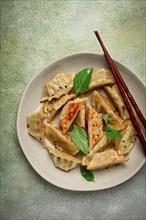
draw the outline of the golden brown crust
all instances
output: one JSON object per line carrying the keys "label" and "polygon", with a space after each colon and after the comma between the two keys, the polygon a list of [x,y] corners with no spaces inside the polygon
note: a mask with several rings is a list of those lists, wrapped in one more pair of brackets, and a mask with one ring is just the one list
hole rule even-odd
{"label": "golden brown crust", "polygon": [[87,98],[84,98],[80,99],[78,98],[72,101],[69,101],[63,108],[61,112],[59,117],[60,123],[63,133],[64,135],[67,132],[77,115],[83,104],[84,105],[86,102]]}
{"label": "golden brown crust", "polygon": [[91,106],[87,106],[87,119],[88,131],[89,147],[89,151],[91,151],[93,147],[99,140],[103,135],[103,121],[101,117]]}

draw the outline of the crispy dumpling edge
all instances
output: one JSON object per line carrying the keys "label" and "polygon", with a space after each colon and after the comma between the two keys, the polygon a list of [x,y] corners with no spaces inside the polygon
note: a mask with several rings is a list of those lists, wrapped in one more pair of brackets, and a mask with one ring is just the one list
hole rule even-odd
{"label": "crispy dumpling edge", "polygon": [[57,149],[53,149],[45,144],[45,146],[49,152],[50,155],[53,162],[55,166],[56,167],[62,170],[67,171],[71,170],[75,168],[80,164],[81,164],[81,160],[80,160],[77,158],[71,155],[64,152],[60,151]]}

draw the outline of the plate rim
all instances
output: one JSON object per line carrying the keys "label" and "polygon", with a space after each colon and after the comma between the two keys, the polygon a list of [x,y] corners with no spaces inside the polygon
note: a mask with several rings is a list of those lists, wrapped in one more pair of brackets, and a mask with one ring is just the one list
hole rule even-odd
{"label": "plate rim", "polygon": [[[76,52],[78,53],[73,53],[62,57],[58,59],[56,59],[49,63],[37,73],[33,76],[24,89],[21,95],[18,107],[16,121],[16,126],[17,136],[19,143],[21,149],[27,160],[35,172],[48,183],[52,184],[53,185],[62,189],[73,191],[82,191],[80,192],[96,191],[103,190],[115,187],[125,182],[126,182],[137,174],[137,172],[141,170],[141,169],[144,165],[146,161],[146,157],[145,159],[141,165],[140,168],[137,168],[134,173],[133,175],[133,173],[127,178],[129,179],[124,180],[119,183],[115,184],[111,184],[110,186],[97,189],[79,189],[75,189],[71,187],[65,187],[61,186],[57,183],[50,182],[52,181],[50,180],[48,181],[44,176],[40,174],[33,164],[33,162],[29,160],[22,146],[19,134],[19,128],[18,130],[19,125],[20,111],[22,105],[23,99],[24,98],[28,88],[30,85],[38,75],[39,75],[49,67],[53,66],[56,62],[60,62],[65,59],[67,58],[71,58],[72,56],[81,55],[92,55],[104,57],[104,54],[99,54],[95,52]],[[124,68],[126,68],[142,85],[146,90],[146,86],[145,83],[141,80],[139,76],[138,76],[128,68],[118,61],[114,59],[112,60]]]}

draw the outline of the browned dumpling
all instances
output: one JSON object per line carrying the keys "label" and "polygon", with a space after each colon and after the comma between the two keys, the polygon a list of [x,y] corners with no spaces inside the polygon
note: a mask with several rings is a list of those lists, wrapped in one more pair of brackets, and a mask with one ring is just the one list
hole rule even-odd
{"label": "browned dumpling", "polygon": [[95,153],[100,152],[106,149],[111,148],[112,148],[113,144],[113,141],[110,139],[104,134],[99,141],[98,141],[90,152],[90,153],[85,156],[83,156],[82,161],[82,165],[87,166],[88,166],[91,160]]}
{"label": "browned dumpling", "polygon": [[48,149],[52,159],[54,163],[55,167],[59,168],[65,171],[68,171],[73,169],[77,167],[81,162],[81,160],[79,160],[79,159],[64,152],[60,151],[56,149],[53,149],[49,147],[46,148]]}
{"label": "browned dumpling", "polygon": [[102,118],[91,106],[87,106],[87,118],[88,132],[88,136],[89,148],[89,152],[91,151],[93,147],[99,140],[103,135],[103,122]]}
{"label": "browned dumpling", "polygon": [[104,86],[104,89],[107,94],[112,101],[116,108],[118,110],[121,117],[121,118],[125,120],[129,118],[129,115],[124,103],[119,91],[119,90],[116,84],[115,84],[108,86]]}
{"label": "browned dumpling", "polygon": [[103,99],[103,95],[96,91],[94,91],[92,95],[91,102],[92,106],[97,112],[103,114],[101,115],[107,114],[109,115],[108,126],[112,128],[117,130],[121,130],[124,129],[123,120],[116,114],[117,113],[113,111],[111,107],[111,103],[109,106],[109,100],[107,103],[107,96],[106,98],[104,97]]}
{"label": "browned dumpling", "polygon": [[[79,111],[73,123],[74,124],[79,127],[86,129],[86,103],[83,105],[82,106]],[[80,93],[79,98],[85,98],[85,94],[83,94],[85,93],[81,94]]]}
{"label": "browned dumpling", "polygon": [[60,148],[65,152],[69,154],[74,155],[79,151],[75,145],[66,137],[63,135],[58,126],[53,125],[50,123],[45,123],[45,133],[48,140],[55,146]]}
{"label": "browned dumpling", "polygon": [[92,74],[92,76],[91,81],[87,90],[88,91],[90,91],[96,88],[97,88],[101,87],[105,85],[112,84],[114,83],[114,79],[112,74],[110,70],[103,68],[94,68]]}
{"label": "browned dumpling", "polygon": [[44,87],[41,99],[41,101],[49,100],[50,101],[54,98],[58,98],[65,94],[66,94],[71,90],[73,86],[73,82],[74,74],[72,73],[59,73],[52,79],[47,81]]}
{"label": "browned dumpling", "polygon": [[87,98],[78,98],[72,101],[69,101],[63,108],[60,114],[59,118],[61,127],[62,127],[63,134],[65,134],[68,130],[73,122],[82,106],[83,105],[85,105]]}
{"label": "browned dumpling", "polygon": [[86,105],[85,104],[81,106],[81,108],[78,113],[77,116],[74,121],[74,124],[77,126],[85,129],[86,125],[86,118],[85,120],[86,116],[85,118],[86,114]]}
{"label": "browned dumpling", "polygon": [[105,150],[106,151],[96,153],[92,158],[88,166],[87,167],[88,170],[95,170],[100,169],[107,168],[116,164],[120,164],[128,161],[129,159],[126,157],[122,155],[119,155],[116,150],[112,149],[109,149]]}
{"label": "browned dumpling", "polygon": [[132,148],[136,140],[136,132],[134,127],[131,121],[132,120],[127,120],[126,123],[125,129],[122,131],[121,132],[122,137],[121,140],[116,140],[115,143],[115,148],[118,152],[121,156],[121,154],[124,155],[128,154]]}
{"label": "browned dumpling", "polygon": [[47,101],[45,101],[45,108],[44,110],[46,114],[47,121],[50,122],[52,121],[59,110],[60,109],[64,106],[67,102],[68,101],[74,98],[75,95],[73,94],[70,95],[66,94],[64,95],[59,98],[54,100],[53,98],[49,103],[47,99]]}
{"label": "browned dumpling", "polygon": [[43,117],[43,111],[42,113],[44,105],[42,102],[37,109],[29,114],[27,117],[27,121],[28,133],[37,139],[37,140],[42,141],[44,140],[44,132]]}

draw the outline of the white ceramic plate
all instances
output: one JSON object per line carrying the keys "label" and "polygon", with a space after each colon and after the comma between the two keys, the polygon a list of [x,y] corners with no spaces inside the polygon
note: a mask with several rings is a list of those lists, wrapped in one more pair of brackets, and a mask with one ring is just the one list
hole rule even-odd
{"label": "white ceramic plate", "polygon": [[[29,113],[38,107],[43,87],[45,83],[48,79],[53,77],[56,73],[65,72],[77,72],[87,67],[108,67],[107,63],[104,56],[93,53],[78,53],[63,58],[53,63],[47,67],[33,78],[26,88],[22,96],[21,101],[19,107],[17,118],[17,128],[18,138],[22,149],[27,159],[32,166],[39,175],[49,182],[59,187],[71,190],[82,191],[88,191],[105,189],[111,187],[118,185],[127,180],[131,177],[138,172],[139,169],[144,165],[145,161],[145,156],[143,150],[140,145],[139,141],[137,140],[135,145],[130,154],[130,158],[129,162],[122,165],[115,166],[108,169],[93,172],[95,177],[95,182],[89,182],[84,179],[80,174],[79,168],[74,169],[67,173],[59,169],[55,168],[51,159],[46,149],[43,149],[40,143],[29,135],[28,134],[26,124],[26,118]],[[145,87],[143,83],[129,70],[125,67],[119,63],[115,61],[117,66],[121,73],[130,90],[138,104],[144,115],[145,109]]]}

